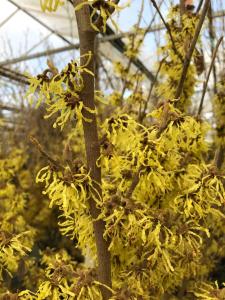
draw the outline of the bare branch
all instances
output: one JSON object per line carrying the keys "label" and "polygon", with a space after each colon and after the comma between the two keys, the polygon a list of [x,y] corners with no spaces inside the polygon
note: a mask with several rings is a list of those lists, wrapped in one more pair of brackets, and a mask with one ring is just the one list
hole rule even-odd
{"label": "bare branch", "polygon": [[[136,30],[133,34],[132,36],[131,47],[132,49],[134,46],[136,34],[134,33],[137,33],[139,28],[140,28],[141,18],[143,13],[144,7],[144,1],[142,0],[141,10],[140,11],[138,16],[138,20],[136,24]],[[123,82],[123,88],[121,94],[121,100],[122,100],[124,95],[127,88],[126,86],[127,84],[127,80],[125,77],[125,80]],[[127,65],[126,69],[127,73],[129,73],[131,66],[133,60],[131,56],[130,58]]]}
{"label": "bare branch", "polygon": [[64,167],[60,165],[60,163],[54,159],[44,150],[42,146],[39,142],[35,137],[31,135],[30,138],[30,140],[35,146],[42,155],[55,167],[60,170],[64,170]]}
{"label": "bare branch", "polygon": [[203,106],[204,99],[206,92],[207,88],[210,75],[214,65],[217,53],[220,45],[223,39],[223,37],[221,37],[218,41],[216,46],[214,50],[213,56],[211,62],[206,78],[205,82],[203,84],[203,91],[199,106],[198,113],[197,115],[200,116]]}
{"label": "bare branch", "polygon": [[215,165],[217,169],[221,169],[222,165],[224,161],[224,150],[225,150],[223,146],[221,144],[217,150],[216,150],[214,158],[214,165]]}
{"label": "bare branch", "polygon": [[155,79],[151,84],[151,85],[148,95],[142,114],[140,114],[139,121],[141,123],[142,123],[144,118],[145,118],[146,114],[147,107],[149,102],[151,98],[152,92],[154,88],[157,83],[159,74],[162,66],[167,57],[167,56],[161,60],[159,64],[159,66],[156,73]]}
{"label": "bare branch", "polygon": [[[215,37],[215,32],[213,26],[212,8],[212,5],[210,5],[208,12],[209,28],[209,33],[211,49],[211,54],[213,57],[214,49],[214,43],[216,36]],[[216,68],[216,64],[214,64],[213,67],[214,86],[214,93],[218,92],[217,91],[217,89],[216,82],[217,84]]]}
{"label": "bare branch", "polygon": [[181,55],[178,51],[176,47],[174,39],[169,25],[165,20],[160,10],[155,1],[156,0],[151,0],[151,1],[153,5],[156,9],[162,21],[165,26],[170,37],[172,43],[172,47],[173,51],[174,51],[181,61],[183,64],[183,59]]}
{"label": "bare branch", "polygon": [[0,104],[0,110],[5,110],[9,111],[18,112],[16,113],[20,112],[20,109],[19,108],[6,105],[4,105]]}
{"label": "bare branch", "polygon": [[196,13],[197,15],[200,11],[203,3],[203,0],[200,0],[199,4],[197,8]]}

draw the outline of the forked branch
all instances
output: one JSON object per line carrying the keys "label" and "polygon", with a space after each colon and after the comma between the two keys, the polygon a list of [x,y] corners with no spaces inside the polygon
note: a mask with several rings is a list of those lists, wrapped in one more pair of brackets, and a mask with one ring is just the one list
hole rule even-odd
{"label": "forked branch", "polygon": [[206,78],[206,79],[203,84],[203,91],[198,111],[198,116],[200,116],[203,106],[203,104],[205,96],[207,89],[209,78],[214,65],[217,53],[220,45],[223,39],[223,37],[221,37],[218,41],[216,46],[214,50],[211,62]]}
{"label": "forked branch", "polygon": [[172,48],[174,52],[179,58],[182,63],[183,63],[183,59],[181,55],[177,49],[176,46],[171,30],[169,25],[165,20],[158,6],[157,5],[155,0],[151,0],[151,1],[153,5],[157,11],[163,23],[166,28],[170,38],[172,44]]}

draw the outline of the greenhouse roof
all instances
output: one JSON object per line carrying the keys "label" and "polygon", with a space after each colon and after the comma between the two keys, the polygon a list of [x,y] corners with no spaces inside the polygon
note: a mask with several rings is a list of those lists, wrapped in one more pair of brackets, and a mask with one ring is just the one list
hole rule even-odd
{"label": "greenhouse roof", "polygon": [[[4,78],[22,83],[26,83],[26,79],[23,74],[26,70],[33,74],[40,73],[46,65],[46,60],[50,57],[59,68],[64,66],[70,60],[78,56],[75,50],[79,48],[79,43],[73,6],[70,1],[65,1],[65,5],[61,7],[55,12],[42,12],[39,0],[1,0],[0,23],[0,76],[1,82]],[[123,10],[117,15],[113,16],[120,28],[118,32],[109,21],[106,34],[103,36],[99,36],[100,54],[105,60],[112,61],[127,61],[123,54],[127,41],[127,36],[132,33],[133,26],[137,21],[142,1],[138,0],[131,0],[129,7]],[[154,80],[154,65],[158,59],[156,52],[157,47],[164,40],[165,26],[149,0],[144,0],[145,6],[140,24],[142,28],[147,28],[150,34],[146,35],[139,58],[134,60],[132,64],[133,68],[140,69],[150,81]],[[225,2],[222,0],[212,0],[213,29],[215,34],[215,41],[220,37],[225,26]],[[206,60],[206,65],[210,63],[210,40],[206,29],[203,38],[204,55]],[[172,2],[168,0],[162,0],[157,2],[161,7],[162,14],[166,17],[169,8]],[[196,0],[194,2],[196,9],[202,1]],[[121,5],[128,3],[127,0],[120,0]],[[223,66],[220,61],[218,57],[217,61],[218,67]],[[171,1],[176,5],[178,1]],[[221,47],[221,52],[225,47]]]}

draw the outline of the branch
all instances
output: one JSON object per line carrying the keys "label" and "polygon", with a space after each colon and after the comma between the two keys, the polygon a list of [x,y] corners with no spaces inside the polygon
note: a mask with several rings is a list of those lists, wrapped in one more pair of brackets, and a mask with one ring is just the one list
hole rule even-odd
{"label": "branch", "polygon": [[199,4],[196,11],[196,14],[198,14],[201,9],[203,2],[203,0],[200,0]]}
{"label": "branch", "polygon": [[53,166],[57,169],[64,170],[64,167],[60,165],[60,163],[52,158],[43,148],[41,144],[39,142],[35,137],[31,135],[30,138],[30,140],[43,156],[51,163],[52,163]]}
{"label": "branch", "polygon": [[5,110],[9,111],[18,112],[16,113],[20,112],[20,109],[16,107],[8,106],[9,105],[0,104],[0,110]]}
{"label": "branch", "polygon": [[101,58],[99,56],[99,64],[102,68],[107,78],[109,84],[113,90],[115,89],[112,79],[109,74],[105,66],[104,65],[104,64]]}
{"label": "branch", "polygon": [[133,192],[138,184],[140,179],[140,172],[142,171],[143,167],[144,166],[140,166],[138,171],[135,173],[129,189],[126,194],[125,198],[129,198],[128,199],[132,196]]}
{"label": "branch", "polygon": [[205,82],[203,84],[203,91],[199,106],[198,113],[197,115],[200,116],[203,106],[204,99],[206,92],[207,88],[210,75],[214,65],[217,53],[220,45],[223,39],[223,37],[221,37],[218,41],[214,50],[213,54],[212,59],[209,70],[208,71]]}
{"label": "branch", "polygon": [[195,33],[193,38],[189,49],[187,52],[183,66],[183,68],[180,80],[176,91],[175,98],[176,99],[180,98],[181,95],[183,90],[183,86],[186,78],[187,73],[191,60],[197,41],[202,27],[208,10],[210,4],[210,0],[205,0],[205,4],[204,5],[203,10],[196,28]]}
{"label": "branch", "polygon": [[161,68],[167,57],[167,56],[165,57],[160,61],[159,66],[156,73],[154,81],[151,84],[151,85],[147,99],[145,103],[145,104],[142,114],[140,114],[139,121],[141,123],[142,123],[144,118],[145,118],[146,114],[147,107],[151,97],[152,93],[153,90],[156,84],[157,84],[158,78]]}
{"label": "branch", "polygon": [[175,42],[173,38],[173,36],[169,25],[165,20],[162,14],[161,13],[161,12],[156,3],[155,0],[151,0],[151,1],[153,5],[156,9],[162,21],[165,26],[170,37],[172,43],[172,47],[173,51],[174,51],[181,61],[183,64],[183,59],[181,55],[178,51],[176,47]]}
{"label": "branch", "polygon": [[181,17],[182,17],[185,11],[185,0],[180,0],[180,13]]}
{"label": "branch", "polygon": [[[85,107],[90,108],[82,111],[84,117],[83,121],[83,125],[85,145],[87,164],[94,187],[97,190],[96,197],[102,197],[101,172],[101,168],[97,166],[96,162],[100,155],[100,146],[98,138],[97,121],[96,114],[90,113],[88,109],[95,110],[94,95],[94,85],[95,77],[84,71],[83,76],[84,89],[79,93]],[[103,300],[108,300],[112,293],[104,285],[111,287],[111,262],[110,253],[108,249],[109,245],[109,241],[106,241],[103,237],[105,229],[105,222],[101,220],[96,221],[101,211],[96,207],[96,202],[93,198],[89,198],[90,213],[93,219],[93,226],[97,251],[98,267],[98,279],[102,284],[101,289]],[[87,62],[85,56],[88,52],[92,52],[92,56],[86,68],[94,74],[95,74],[95,66],[94,62],[95,50],[95,43],[96,33],[93,29],[90,23],[90,13],[89,6],[84,5],[80,10],[76,11],[76,15],[78,31],[80,43],[80,64],[83,65]],[[74,6],[75,6],[83,2],[83,0],[74,0]],[[84,121],[89,118],[91,122]]]}
{"label": "branch", "polygon": [[[211,55],[213,56],[214,51],[214,47],[215,33],[213,26],[212,10],[212,6],[211,4],[208,11],[209,27],[209,33],[211,49]],[[214,63],[213,67],[213,71],[214,85],[214,92],[216,95],[217,89],[217,85],[216,87],[217,81],[216,66]]]}
{"label": "branch", "polygon": [[[155,13],[149,24],[144,30],[143,36],[143,40],[150,31],[157,15],[157,13]],[[130,59],[126,68],[127,72],[128,73],[130,69],[131,65],[131,63],[135,63],[136,58],[130,58]],[[126,90],[126,85],[127,81],[125,78],[124,83],[124,85],[121,94],[121,99],[122,99]],[[138,30],[137,29],[136,32],[133,32],[130,34],[129,35],[133,36],[133,40],[132,43],[134,43],[134,39],[137,34],[138,34]],[[136,23],[136,28],[138,29],[141,21],[141,16],[139,13],[139,18],[137,24]],[[160,8],[164,0],[161,0],[160,4],[159,2],[159,6]],[[151,81],[155,81],[155,77],[153,76],[152,75]]]}
{"label": "branch", "polygon": [[216,149],[214,160],[213,159],[214,163],[214,164],[218,170],[220,170],[224,161],[224,152],[225,150],[223,146],[221,144],[217,150]]}
{"label": "branch", "polygon": [[[140,27],[141,20],[144,8],[144,1],[142,0],[141,10],[140,11],[138,16],[138,20],[136,24],[136,30],[131,37],[132,37],[131,44],[131,48],[134,48],[135,40],[135,38],[137,34],[138,30]],[[123,81],[123,88],[121,94],[121,100],[123,99],[125,92],[127,88],[127,84],[128,82],[126,77]],[[129,73],[131,66],[133,60],[131,56],[130,58],[127,65],[126,70],[127,74]]]}

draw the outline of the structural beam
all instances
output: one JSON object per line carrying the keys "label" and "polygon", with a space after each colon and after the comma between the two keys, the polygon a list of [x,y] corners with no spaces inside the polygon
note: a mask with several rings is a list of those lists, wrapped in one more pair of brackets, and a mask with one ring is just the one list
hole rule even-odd
{"label": "structural beam", "polygon": [[22,11],[29,16],[34,20],[51,32],[56,35],[68,44],[71,45],[73,44],[62,35],[56,31],[40,20],[28,11],[14,1],[12,0],[8,0],[8,1]]}
{"label": "structural beam", "polygon": [[20,9],[18,8],[5,19],[0,23],[0,28],[8,22]]}
{"label": "structural beam", "polygon": [[[7,60],[0,62],[0,67],[2,67],[22,62],[47,56],[56,54],[73,50],[78,49],[79,49],[79,43],[68,46],[62,47],[61,47],[54,49],[40,52],[29,55],[24,55],[13,59]],[[122,53],[125,51],[125,44],[121,39],[121,38],[130,36],[134,34],[134,32],[132,31],[124,33],[118,34],[111,34],[107,36],[101,37],[99,38],[99,42],[102,43],[107,42],[111,42],[118,51]],[[147,69],[139,59],[133,59],[133,63],[152,81],[154,79],[154,75]],[[116,43],[115,40],[119,40]]]}
{"label": "structural beam", "polygon": [[26,54],[19,57],[1,62],[0,63],[0,67],[2,67],[18,63],[34,59],[55,54],[72,50],[77,49],[79,49],[79,44],[75,44],[70,46],[60,47],[55,49],[49,50],[44,51],[28,55],[26,55]]}
{"label": "structural beam", "polygon": [[[79,43],[73,44],[64,37],[44,23],[37,18],[28,11],[16,3],[12,0],[7,0],[11,3],[28,15],[32,18],[51,32],[55,34],[69,44],[69,46],[62,47],[33,54],[29,55],[24,55],[13,59],[7,60],[3,62],[0,62],[0,67],[6,66],[17,63],[42,57],[72,50],[79,49]],[[123,54],[126,49],[126,45],[122,39],[122,38],[130,36],[134,34],[133,31],[117,34],[112,30],[110,26],[107,25],[106,32],[103,37],[99,37],[99,42],[103,43],[104,42],[110,42],[117,50]],[[142,72],[143,72],[150,81],[154,81],[154,76],[144,65],[139,58],[132,60],[132,63]],[[148,28],[148,32],[154,32],[166,29],[163,24],[159,24]],[[225,16],[225,11],[218,11],[213,13],[212,18],[216,18]],[[2,76],[9,76],[7,72],[0,70]],[[18,81],[18,77],[11,74],[10,78],[14,80],[14,79]],[[20,79],[19,79],[21,83],[25,79]]]}
{"label": "structural beam", "polygon": [[26,77],[22,74],[18,72],[2,67],[0,67],[0,76],[4,77],[17,82],[20,83],[27,85],[29,84],[29,82]]}
{"label": "structural beam", "polygon": [[6,105],[0,104],[0,110],[4,110],[9,111],[17,112],[17,113],[21,111],[16,107],[14,107]]}

